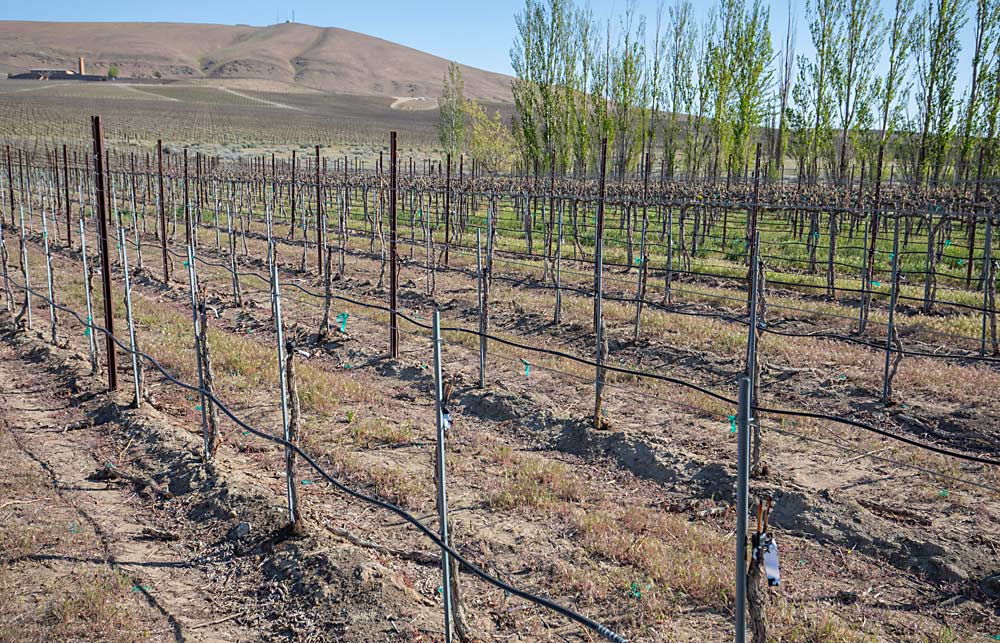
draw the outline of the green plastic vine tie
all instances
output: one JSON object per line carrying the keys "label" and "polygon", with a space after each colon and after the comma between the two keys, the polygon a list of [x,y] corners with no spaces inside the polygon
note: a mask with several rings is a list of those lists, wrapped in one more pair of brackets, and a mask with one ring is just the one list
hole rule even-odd
{"label": "green plastic vine tie", "polygon": [[526,378],[530,376],[530,372],[531,364],[526,360],[522,358],[520,360],[525,367],[525,376]]}
{"label": "green plastic vine tie", "polygon": [[964,265],[965,261],[964,259],[958,259],[957,261],[957,265],[960,266]]}
{"label": "green plastic vine tie", "polygon": [[946,247],[950,246],[952,242],[950,239],[946,239],[944,243],[945,247]]}
{"label": "green plastic vine tie", "polygon": [[736,419],[736,415],[729,415],[728,417],[730,425],[730,433],[736,433],[737,431]]}
{"label": "green plastic vine tie", "polygon": [[302,485],[309,485],[313,484],[311,480],[305,479],[301,480],[301,482]]}
{"label": "green plastic vine tie", "polygon": [[627,594],[631,597],[635,599],[641,599],[642,595],[642,589],[638,582],[633,581],[630,585]]}
{"label": "green plastic vine tie", "polygon": [[941,489],[938,495],[939,495],[940,498],[947,498],[949,497],[949,493],[947,489]]}
{"label": "green plastic vine tie", "polygon": [[341,334],[346,332],[346,324],[349,316],[347,312],[342,312],[336,317],[337,321],[341,323],[340,330]]}
{"label": "green plastic vine tie", "polygon": [[873,281],[872,280],[871,285],[875,287],[879,287],[881,286],[881,282],[879,281]]}
{"label": "green plastic vine tie", "polygon": [[151,588],[149,585],[145,585],[135,584],[132,589],[133,592],[147,592],[151,590]]}

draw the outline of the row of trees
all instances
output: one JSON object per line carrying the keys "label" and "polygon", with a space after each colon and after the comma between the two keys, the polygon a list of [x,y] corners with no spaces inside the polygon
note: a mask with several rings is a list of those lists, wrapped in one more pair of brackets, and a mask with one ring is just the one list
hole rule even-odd
{"label": "row of trees", "polygon": [[[893,164],[897,178],[935,181],[976,179],[977,151],[985,142],[987,170],[992,171],[1000,159],[994,152],[1000,108],[1000,0],[895,0],[891,14],[884,13],[879,0],[808,0],[806,13],[813,56],[796,55],[795,4],[791,2],[785,36],[777,51],[771,39],[770,9],[760,0],[718,0],[702,21],[697,18],[691,0],[659,5],[651,25],[629,2],[619,16],[601,23],[589,8],[568,0],[528,0],[516,17],[517,36],[510,51],[516,116],[511,124],[519,155],[528,166],[547,168],[553,160],[562,172],[593,172],[602,138],[608,138],[611,169],[619,175],[642,170],[648,157],[667,175],[721,176],[746,172],[758,141],[768,153],[764,161],[772,175],[792,162],[803,178],[845,180],[863,169],[869,178]],[[957,76],[962,30],[971,18],[973,30],[971,79],[967,87],[958,87]]]}

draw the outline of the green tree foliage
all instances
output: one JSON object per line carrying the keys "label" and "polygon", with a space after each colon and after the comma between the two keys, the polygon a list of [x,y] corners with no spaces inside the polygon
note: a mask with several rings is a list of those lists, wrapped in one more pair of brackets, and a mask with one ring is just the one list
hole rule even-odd
{"label": "green tree foliage", "polygon": [[762,4],[761,0],[754,0],[749,7],[738,7],[733,36],[735,60],[739,61],[733,72],[733,93],[731,109],[732,151],[732,166],[736,171],[743,167],[749,160],[753,135],[763,125],[768,109],[769,90],[773,76],[770,63],[773,54],[770,37],[769,12]]}
{"label": "green tree foliage", "polygon": [[955,90],[958,56],[960,49],[959,32],[966,19],[967,0],[925,0],[924,6],[913,23],[913,35],[917,84],[917,98],[920,132],[914,179],[917,184],[928,178],[936,182],[941,179],[946,167],[948,149],[955,130],[954,118],[956,105]]}
{"label": "green tree foliage", "polygon": [[861,142],[859,126],[870,128],[872,124],[869,106],[875,96],[875,71],[885,34],[882,16],[877,5],[877,0],[845,0],[842,14],[836,24],[834,40],[838,49],[832,61],[831,76],[838,114],[839,146],[834,174],[837,179],[844,181],[848,176],[848,164],[851,157],[852,141]]}
{"label": "green tree foliage", "polygon": [[473,100],[466,105],[469,122],[469,150],[471,155],[478,163],[480,168],[487,173],[497,173],[508,171],[514,159],[516,148],[514,139],[510,129],[503,121],[498,110],[492,119],[477,101]]}
{"label": "green tree foliage", "polygon": [[[598,18],[581,0],[527,0],[516,16],[517,32],[510,54],[516,77],[512,86],[516,112],[512,127],[519,154],[528,169],[546,169],[553,160],[561,172],[592,173],[602,138],[608,141],[612,171],[624,176],[640,167],[646,153],[658,156],[666,177],[681,171],[691,176],[718,177],[726,173],[740,175],[750,163],[755,142],[766,142],[771,165],[778,174],[792,156],[805,180],[850,179],[860,164],[873,179],[893,164],[915,180],[969,179],[978,140],[986,142],[984,162],[990,172],[1000,171],[1000,0],[895,0],[883,16],[884,0],[807,0],[805,7],[811,47],[808,55],[796,55],[794,0],[789,0],[789,21],[779,53],[771,43],[769,0],[715,0],[702,21],[693,0],[659,0],[651,32],[633,0]],[[970,48],[971,76],[968,86],[956,87],[963,44]],[[975,10],[974,37],[964,44],[959,36],[973,2]]]}
{"label": "green tree foliage", "polygon": [[462,76],[461,69],[457,63],[451,62],[444,78],[442,95],[438,98],[439,112],[438,131],[441,144],[444,151],[455,157],[464,149],[466,130],[466,109],[464,93],[464,81]]}

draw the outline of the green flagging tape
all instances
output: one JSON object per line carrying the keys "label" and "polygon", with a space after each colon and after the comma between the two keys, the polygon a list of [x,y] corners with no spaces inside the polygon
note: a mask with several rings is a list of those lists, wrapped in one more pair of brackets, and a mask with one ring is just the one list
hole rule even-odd
{"label": "green flagging tape", "polygon": [[196,405],[198,406],[195,406],[195,410],[198,411],[202,411],[203,409],[204,408],[200,405]]}
{"label": "green flagging tape", "polygon": [[189,267],[189,265],[190,265],[188,261],[184,261],[183,264],[184,267]]}
{"label": "green flagging tape", "polygon": [[530,372],[531,364],[526,360],[522,358],[520,360],[525,367],[525,376],[526,378],[530,376]]}
{"label": "green flagging tape", "polygon": [[736,415],[729,415],[728,417],[730,424],[730,433],[737,433]]}
{"label": "green flagging tape", "polygon": [[818,239],[820,237],[820,233],[818,231],[813,233],[814,238]]}
{"label": "green flagging tape", "polygon": [[151,587],[148,585],[142,585],[136,584],[132,589],[133,592],[143,592],[143,591],[147,592],[151,590]]}
{"label": "green flagging tape", "polygon": [[944,498],[945,498],[949,497],[949,493],[947,489],[941,489],[939,493],[939,497]]}
{"label": "green flagging tape", "polygon": [[892,261],[895,257],[895,253],[890,253],[889,256],[890,261]]}
{"label": "green flagging tape", "polygon": [[945,247],[946,247],[950,246],[952,242],[950,239],[946,239],[944,243]]}
{"label": "green flagging tape", "polygon": [[875,287],[879,287],[881,286],[881,282],[879,281],[873,281],[872,280],[871,285]]}
{"label": "green flagging tape", "polygon": [[352,367],[353,366],[349,363],[346,363],[342,365],[344,369],[351,369]]}
{"label": "green flagging tape", "polygon": [[344,312],[338,314],[336,319],[341,323],[340,330],[344,334],[346,331],[346,324],[349,317],[348,313]]}
{"label": "green flagging tape", "polygon": [[847,376],[842,374],[837,376],[836,377],[835,379],[839,381],[842,381],[847,379]]}
{"label": "green flagging tape", "polygon": [[301,482],[302,485],[309,485],[313,484],[311,480],[305,479],[301,480]]}
{"label": "green flagging tape", "polygon": [[964,259],[958,259],[957,261],[957,265],[960,266],[964,265],[965,261]]}
{"label": "green flagging tape", "polygon": [[242,435],[249,435],[249,431],[245,430],[242,433]]}
{"label": "green flagging tape", "polygon": [[[641,599],[643,589],[639,583],[633,581],[630,585],[627,591],[628,596],[635,599]],[[645,586],[645,590],[651,590],[654,584],[650,583]]]}

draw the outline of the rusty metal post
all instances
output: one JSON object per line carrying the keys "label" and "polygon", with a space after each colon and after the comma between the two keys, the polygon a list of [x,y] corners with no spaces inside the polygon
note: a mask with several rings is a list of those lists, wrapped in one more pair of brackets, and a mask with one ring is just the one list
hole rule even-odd
{"label": "rusty metal post", "polygon": [[116,354],[114,339],[114,322],[109,251],[110,239],[108,231],[105,174],[105,162],[103,150],[103,137],[100,116],[92,116],[92,125],[93,151],[95,166],[95,183],[99,225],[103,301],[106,335],[106,348],[108,368],[108,388],[112,391],[117,389]]}
{"label": "rusty metal post", "polygon": [[6,145],[6,152],[7,170],[9,195],[10,199],[9,203],[10,207],[10,221],[12,227],[14,225],[15,213],[15,196],[13,179],[12,162],[10,151],[10,147]]}
{"label": "rusty metal post", "polygon": [[446,177],[445,200],[445,237],[444,264],[447,268],[449,264],[450,229],[451,213],[451,190],[450,186],[451,174],[451,154],[447,153],[447,166]]}
{"label": "rusty metal post", "polygon": [[69,180],[67,145],[63,144],[62,149],[64,176],[64,196],[66,220],[66,239],[67,247],[72,247],[72,238],[71,209],[69,193]]}
{"label": "rusty metal post", "polygon": [[398,357],[397,293],[398,285],[397,262],[397,224],[396,220],[397,210],[396,206],[397,196],[397,135],[396,131],[390,131],[390,206],[389,210],[390,218],[390,317],[390,357],[394,359]]}
{"label": "rusty metal post", "polygon": [[290,217],[291,215],[289,235],[291,239],[294,239],[296,206],[295,184],[296,178],[296,150],[292,150],[291,167],[290,200]]}
{"label": "rusty metal post", "polygon": [[322,194],[321,173],[320,146],[316,144],[315,148],[316,170],[316,214],[317,218],[316,225],[317,239],[316,243],[317,255],[317,270],[322,274],[323,269],[324,247],[325,237],[324,233],[325,227],[323,224],[323,209]]}
{"label": "rusty metal post", "polygon": [[162,140],[157,139],[158,178],[159,204],[160,236],[163,273],[163,279],[164,283],[169,283],[169,266],[167,248],[167,232],[165,212],[163,170],[163,161]]}

